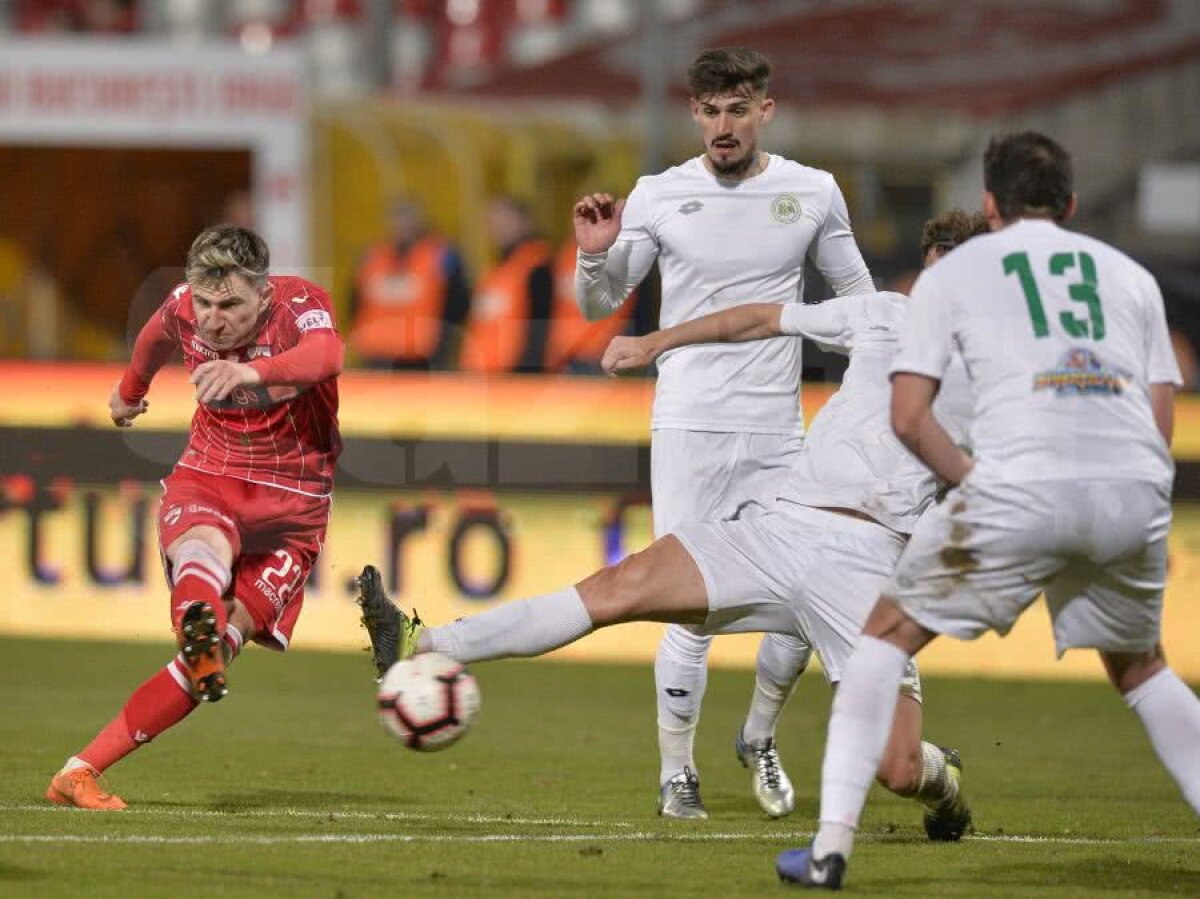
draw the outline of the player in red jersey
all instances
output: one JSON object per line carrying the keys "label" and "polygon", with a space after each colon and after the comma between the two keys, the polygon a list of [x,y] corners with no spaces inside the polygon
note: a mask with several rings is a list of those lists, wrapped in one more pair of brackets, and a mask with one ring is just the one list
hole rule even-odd
{"label": "player in red jersey", "polygon": [[155,373],[180,349],[196,390],[197,406],[186,451],[164,483],[158,522],[160,545],[171,590],[171,619],[181,651],[176,658],[136,690],[120,713],[53,778],[45,795],[55,803],[93,809],[122,809],[126,803],[101,789],[97,776],[112,764],[186,717],[202,701],[217,701],[227,693],[225,669],[248,639],[278,650],[286,649],[302,604],[305,581],[323,543],[328,517],[334,464],[341,448],[337,419],[337,379],[344,353],[325,291],[299,277],[268,276],[269,251],[261,237],[245,229],[224,224],[201,232],[188,253],[186,282],[176,287],[138,335],[131,362],[108,402],[113,423],[126,428],[149,407],[145,398]]}

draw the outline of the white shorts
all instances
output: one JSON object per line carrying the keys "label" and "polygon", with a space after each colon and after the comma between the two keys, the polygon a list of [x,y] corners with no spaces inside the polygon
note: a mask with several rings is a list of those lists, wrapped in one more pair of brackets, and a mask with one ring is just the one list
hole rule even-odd
{"label": "white shorts", "polygon": [[1159,641],[1171,509],[1169,488],[1133,480],[1050,481],[1021,484],[977,483],[970,478],[922,517],[887,591],[911,618],[931,631],[969,640],[990,629],[1005,635],[1023,612],[1044,590],[1060,657],[1066,649],[1088,647],[1114,652],[1144,652]]}
{"label": "white shorts", "polygon": [[657,429],[652,432],[651,451],[652,510],[655,535],[662,536],[690,523],[736,519],[751,510],[762,511],[772,506],[776,497],[782,494],[795,461],[803,446],[803,436]]}
{"label": "white shorts", "polygon": [[[837,683],[868,616],[891,577],[905,544],[905,537],[879,524],[780,500],[766,513],[734,521],[689,525],[674,532],[700,568],[708,593],[709,614],[700,631],[711,634],[764,631],[800,636],[810,643],[821,659],[828,680]],[[920,700],[920,684],[915,664],[910,664],[902,690]]]}

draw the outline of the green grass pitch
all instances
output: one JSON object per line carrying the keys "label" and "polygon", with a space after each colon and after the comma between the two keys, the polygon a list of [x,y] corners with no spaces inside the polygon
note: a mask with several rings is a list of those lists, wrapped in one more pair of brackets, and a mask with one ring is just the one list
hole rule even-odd
{"label": "green grass pitch", "polygon": [[[0,791],[0,896],[221,896],[356,897],[763,896],[788,892],[776,882],[772,859],[780,849],[803,844],[814,827],[820,756],[830,695],[820,675],[807,674],[780,727],[782,754],[800,796],[796,814],[781,822],[766,821],[749,794],[749,777],[733,758],[732,740],[753,680],[750,672],[712,671],[697,751],[709,822],[669,822],[655,816],[657,765],[650,667],[591,666],[545,662],[501,662],[474,667],[484,695],[481,719],[461,744],[439,755],[407,752],[386,735],[375,718],[368,657],[302,651],[286,657],[250,650],[231,671],[232,694],[111,769],[111,784],[132,806],[128,813],[103,814],[53,809],[41,796],[51,773],[117,711],[129,691],[169,656],[170,647],[0,639],[2,781]],[[1200,895],[1200,827],[1157,763],[1136,720],[1105,685],[927,679],[927,735],[962,750],[978,833],[956,845],[928,844],[915,805],[873,791],[847,884],[850,895],[1042,897]]]}

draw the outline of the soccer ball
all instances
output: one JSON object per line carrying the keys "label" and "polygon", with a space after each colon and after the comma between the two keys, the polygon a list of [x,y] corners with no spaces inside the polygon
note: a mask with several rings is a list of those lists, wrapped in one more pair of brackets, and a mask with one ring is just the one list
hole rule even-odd
{"label": "soccer ball", "polygon": [[480,697],[477,682],[463,665],[439,653],[422,653],[396,663],[387,672],[378,687],[378,714],[384,727],[411,749],[422,751],[438,751],[449,747],[464,735],[479,711]]}

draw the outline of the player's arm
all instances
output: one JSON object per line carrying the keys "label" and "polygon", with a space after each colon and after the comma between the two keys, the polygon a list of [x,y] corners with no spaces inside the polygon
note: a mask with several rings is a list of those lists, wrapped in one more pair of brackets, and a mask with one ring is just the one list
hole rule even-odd
{"label": "player's arm", "polygon": [[134,418],[148,410],[147,394],[154,376],[170,359],[178,345],[178,332],[174,325],[174,310],[177,298],[172,296],[147,322],[138,334],[131,359],[120,381],[114,388],[110,396],[109,404],[110,416],[114,424],[119,427],[131,427]]}
{"label": "player's arm", "polygon": [[891,367],[892,387],[891,417],[893,429],[898,439],[945,483],[957,486],[972,468],[973,460],[953,440],[934,415],[932,407],[943,375],[949,364],[953,334],[951,325],[952,307],[936,286],[936,277],[928,271],[921,275],[914,287],[898,351]]}
{"label": "player's arm", "polygon": [[892,379],[892,400],[891,411],[893,428],[899,440],[943,481],[952,485],[959,484],[972,467],[972,461],[962,448],[957,445],[933,414],[932,405],[941,381],[925,375],[907,372],[896,372]]}
{"label": "player's arm", "polygon": [[658,254],[658,245],[646,226],[644,190],[638,185],[627,200],[617,200],[605,193],[586,195],[576,202],[573,212],[575,237],[578,248],[575,282],[576,301],[585,318],[593,321],[607,317],[619,309],[629,295],[647,275]]}
{"label": "player's arm", "polygon": [[616,336],[609,343],[601,363],[604,372],[613,375],[621,371],[649,366],[668,350],[695,344],[751,341],[781,336],[781,312],[785,307],[779,304],[763,303],[736,306],[642,336]]}
{"label": "player's arm", "polygon": [[1144,276],[1146,284],[1144,289],[1147,300],[1146,354],[1149,397],[1156,426],[1169,448],[1172,442],[1173,434],[1175,394],[1183,384],[1182,378],[1171,341],[1166,319],[1164,302],[1158,284],[1148,272]]}
{"label": "player's arm", "polygon": [[854,237],[845,200],[836,182],[830,177],[830,194],[827,214],[809,248],[809,254],[814,264],[837,296],[873,292],[875,290],[871,276]]}
{"label": "player's arm", "polygon": [[293,347],[276,356],[259,358],[247,363],[224,360],[211,360],[198,365],[193,371],[189,381],[196,387],[196,399],[199,404],[225,400],[237,387],[286,385],[303,389],[337,376],[341,373],[344,359],[344,344],[339,336],[331,330],[306,335]]}
{"label": "player's arm", "polygon": [[1177,387],[1172,383],[1154,383],[1149,386],[1149,395],[1155,423],[1169,448],[1173,438],[1174,408]]}

